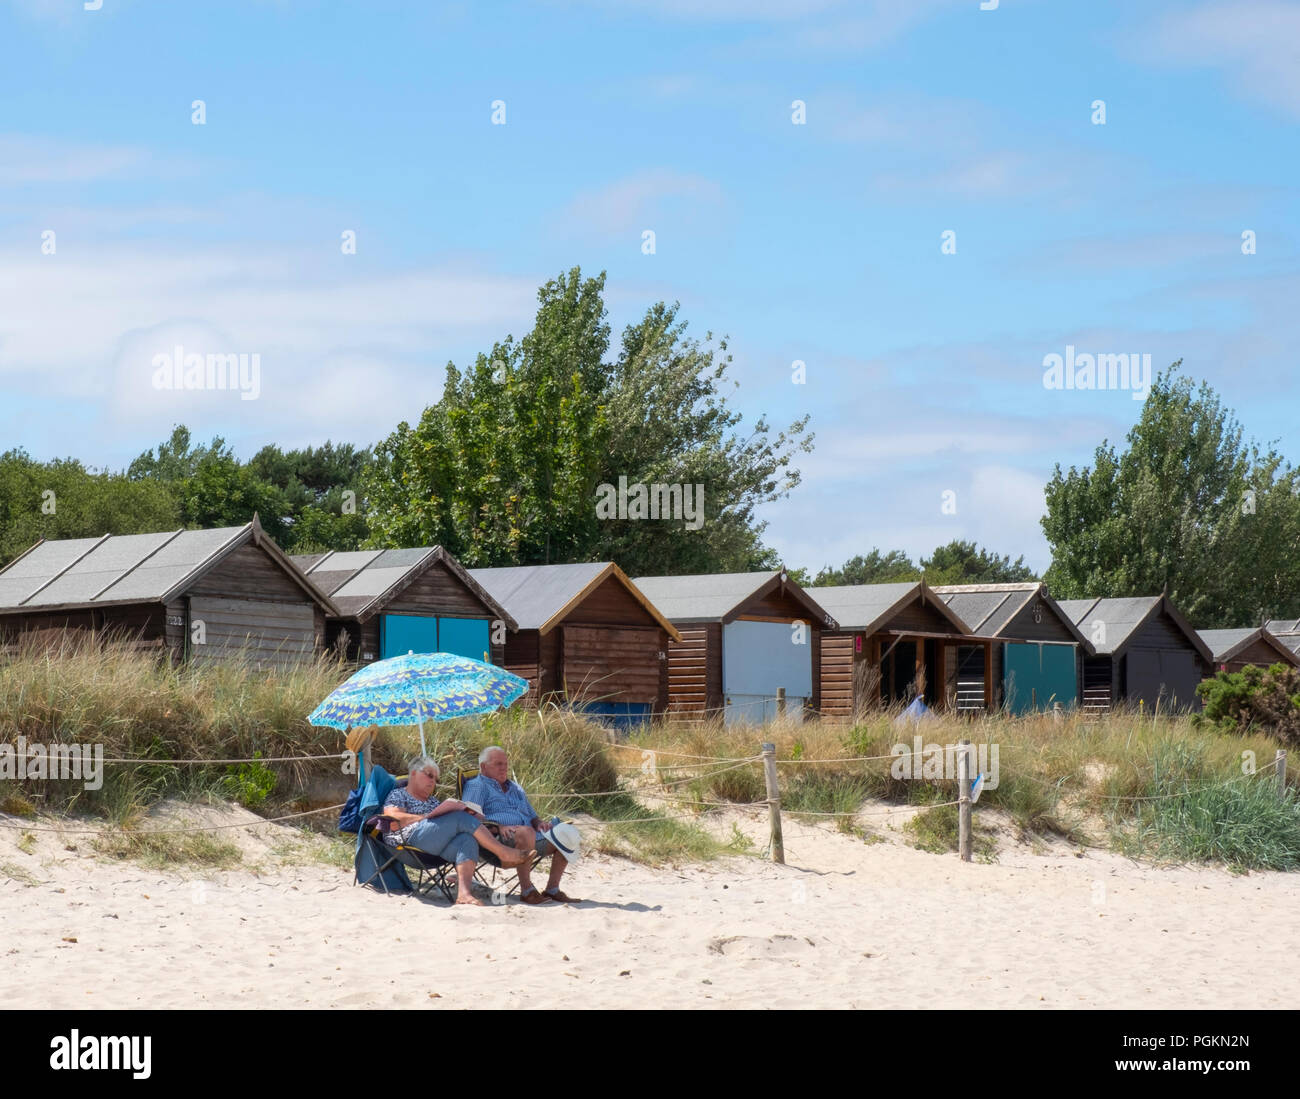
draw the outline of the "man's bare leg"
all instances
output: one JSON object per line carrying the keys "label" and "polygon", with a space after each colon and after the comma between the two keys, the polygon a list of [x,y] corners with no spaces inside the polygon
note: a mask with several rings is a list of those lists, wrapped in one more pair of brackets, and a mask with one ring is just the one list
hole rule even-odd
{"label": "man's bare leg", "polygon": [[567,867],[567,862],[558,851],[552,855],[550,871],[548,876],[547,891],[551,892],[558,889],[562,875]]}
{"label": "man's bare leg", "polygon": [[[514,842],[516,851],[525,851],[535,848],[536,842],[536,833],[530,826],[522,825],[514,828]],[[520,883],[521,896],[525,895],[535,888],[531,880],[531,856],[515,867]]]}

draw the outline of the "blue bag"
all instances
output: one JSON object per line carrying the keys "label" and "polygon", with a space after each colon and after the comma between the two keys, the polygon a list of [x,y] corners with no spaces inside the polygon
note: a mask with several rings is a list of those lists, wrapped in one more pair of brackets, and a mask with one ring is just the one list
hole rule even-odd
{"label": "blue bag", "polygon": [[340,812],[339,823],[339,831],[357,834],[361,826],[361,804],[364,791],[363,787],[358,786],[353,788],[349,793],[345,803]]}

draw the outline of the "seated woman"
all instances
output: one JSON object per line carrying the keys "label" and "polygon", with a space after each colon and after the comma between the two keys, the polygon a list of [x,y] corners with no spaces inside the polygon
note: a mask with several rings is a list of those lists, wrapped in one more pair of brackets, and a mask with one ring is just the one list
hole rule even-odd
{"label": "seated woman", "polygon": [[397,822],[398,828],[386,834],[385,841],[393,847],[401,843],[455,863],[458,882],[456,904],[483,905],[482,901],[472,895],[471,889],[480,844],[495,854],[505,867],[516,867],[526,862],[534,852],[519,853],[501,844],[461,801],[454,799],[439,801],[433,794],[440,772],[438,765],[426,755],[410,761],[408,785],[404,788],[395,787],[386,799],[383,814]]}

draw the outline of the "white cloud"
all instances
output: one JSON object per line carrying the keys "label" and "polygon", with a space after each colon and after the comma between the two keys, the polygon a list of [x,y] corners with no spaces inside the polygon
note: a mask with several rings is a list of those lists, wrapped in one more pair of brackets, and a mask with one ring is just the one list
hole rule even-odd
{"label": "white cloud", "polygon": [[142,147],[77,141],[10,133],[0,135],[0,186],[17,186],[39,184],[79,184],[127,178],[171,179],[198,173],[197,164],[184,158],[158,155]]}
{"label": "white cloud", "polygon": [[562,214],[562,224],[583,233],[618,234],[661,228],[669,218],[675,218],[683,209],[688,218],[693,218],[707,209],[714,210],[723,203],[723,191],[718,183],[698,175],[667,170],[653,170],[621,179],[605,186],[579,193]]}
{"label": "white cloud", "polygon": [[1185,65],[1222,68],[1245,96],[1300,117],[1300,4],[1278,0],[1217,0],[1190,8],[1181,5],[1154,24],[1144,45],[1155,58]]}
{"label": "white cloud", "polygon": [[[76,442],[76,452],[89,461],[122,460],[177,422],[186,421],[199,434],[252,432],[264,441],[301,437],[370,440],[402,419],[412,419],[442,394],[442,365],[450,358],[459,362],[508,331],[521,332],[531,324],[540,276],[509,276],[451,265],[377,273],[340,255],[324,263],[318,250],[278,248],[274,253],[206,245],[161,248],[123,242],[64,248],[45,257],[36,242],[28,249],[0,253],[0,384],[7,396],[48,410],[18,433],[18,441],[32,449],[70,444],[30,432],[66,412],[96,421]],[[153,358],[179,344],[188,352],[260,355],[261,396],[243,402],[235,392],[161,392],[152,385]]]}

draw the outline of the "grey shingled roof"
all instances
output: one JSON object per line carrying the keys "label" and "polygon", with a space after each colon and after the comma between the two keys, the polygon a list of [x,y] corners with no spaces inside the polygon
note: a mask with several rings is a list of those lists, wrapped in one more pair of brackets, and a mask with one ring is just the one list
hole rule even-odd
{"label": "grey shingled roof", "polygon": [[[1239,628],[1235,629],[1200,630],[1196,632],[1212,652],[1215,662],[1226,662],[1231,660],[1242,650],[1259,640],[1270,642],[1285,649],[1295,658],[1292,650],[1265,628]],[[1279,662],[1286,663],[1286,658],[1279,653]]]}
{"label": "grey shingled roof", "polygon": [[[1125,647],[1136,629],[1157,608],[1163,605],[1171,618],[1203,658],[1212,659],[1209,649],[1196,633],[1182,618],[1173,605],[1162,596],[1059,600],[1058,604],[1093,646],[1098,655],[1114,655]],[[1093,628],[1096,622],[1105,623],[1104,638],[1100,643],[1094,640]]]}
{"label": "grey shingled roof", "polygon": [[610,566],[607,562],[472,569],[468,573],[514,617],[521,629],[540,629]]}
{"label": "grey shingled roof", "polygon": [[1012,620],[1035,598],[1040,598],[1051,613],[1056,614],[1069,633],[1091,654],[1092,646],[1080,632],[1072,619],[1050,595],[1041,581],[964,585],[935,585],[932,590],[939,594],[950,608],[962,618],[975,634],[999,638]]}
{"label": "grey shingled roof", "polygon": [[976,633],[996,636],[1035,594],[1031,591],[947,592],[938,587],[934,589],[949,607]]}
{"label": "grey shingled roof", "polygon": [[892,607],[911,592],[919,589],[919,581],[869,585],[847,585],[816,587],[810,589],[810,593],[838,622],[841,628],[857,630],[865,629],[872,625]]}
{"label": "grey shingled roof", "polygon": [[432,547],[334,552],[323,554],[296,555],[291,559],[305,572],[312,583],[331,597],[342,617],[359,617],[380,610],[389,597],[422,570],[436,560],[443,563],[479,597],[494,616],[499,617],[512,629],[516,628],[515,620],[488,591],[465,570],[454,557],[439,546]]}
{"label": "grey shingled roof", "polygon": [[[1096,652],[1100,655],[1112,654],[1122,648],[1133,632],[1148,616],[1154,606],[1160,602],[1161,596],[1059,600],[1059,605],[1086,637],[1092,642]],[[1095,640],[1094,625],[1098,622],[1104,623],[1104,632],[1102,641]]]}
{"label": "grey shingled roof", "polygon": [[[232,549],[255,536],[272,546],[256,521],[245,526],[132,535],[107,535],[100,538],[57,540],[38,543],[0,572],[0,613],[16,613],[63,608],[164,601],[187,586]],[[312,598],[321,598],[295,571],[294,576]],[[273,555],[293,571],[287,559],[276,547]],[[327,598],[321,605],[331,609]]]}
{"label": "grey shingled roof", "polygon": [[[883,626],[883,621],[898,604],[907,605],[919,596],[924,586],[920,580],[893,583],[862,585],[842,585],[809,588],[809,593],[838,623],[840,629],[870,631]],[[954,632],[970,633],[963,622],[930,588],[924,588],[930,601],[942,615],[953,620]]]}

